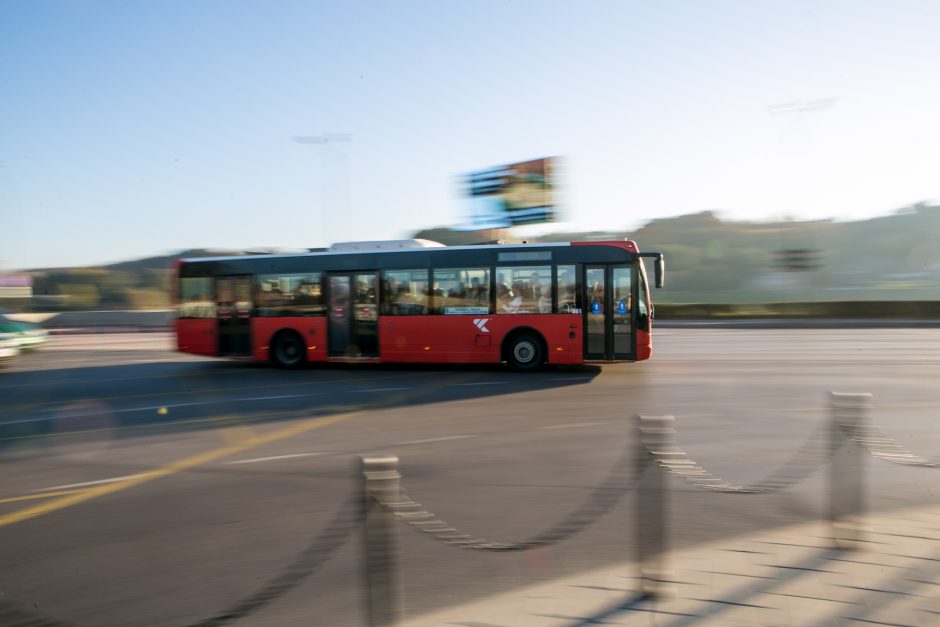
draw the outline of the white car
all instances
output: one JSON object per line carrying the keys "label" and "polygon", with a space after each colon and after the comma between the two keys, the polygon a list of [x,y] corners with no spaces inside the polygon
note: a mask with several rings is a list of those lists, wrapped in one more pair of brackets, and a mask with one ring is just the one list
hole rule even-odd
{"label": "white car", "polygon": [[48,341],[48,331],[37,325],[32,323],[19,321],[0,315],[0,336],[11,336],[15,341],[18,348],[22,350],[28,350],[40,347]]}
{"label": "white car", "polygon": [[12,333],[0,333],[0,366],[7,363],[20,354],[19,343]]}

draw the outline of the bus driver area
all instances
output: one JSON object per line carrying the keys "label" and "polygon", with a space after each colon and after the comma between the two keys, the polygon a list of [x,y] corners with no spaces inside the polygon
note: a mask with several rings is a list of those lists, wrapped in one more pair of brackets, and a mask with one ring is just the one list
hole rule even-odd
{"label": "bus driver area", "polygon": [[324,251],[295,254],[262,254],[182,260],[177,263],[178,294],[177,343],[179,351],[211,356],[249,358],[294,368],[308,362],[365,361],[396,363],[505,363],[517,370],[535,370],[544,365],[644,360],[651,356],[652,306],[642,257],[655,259],[656,285],[661,287],[665,265],[661,253],[640,253],[633,241],[447,247],[424,239],[336,244]]}

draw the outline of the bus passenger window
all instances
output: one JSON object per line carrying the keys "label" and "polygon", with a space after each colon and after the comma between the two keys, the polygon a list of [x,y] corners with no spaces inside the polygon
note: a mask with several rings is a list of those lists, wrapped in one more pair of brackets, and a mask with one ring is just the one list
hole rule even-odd
{"label": "bus passenger window", "polygon": [[424,270],[405,270],[401,271],[388,271],[383,274],[384,292],[384,298],[382,302],[383,314],[388,315],[421,315],[427,313],[429,300],[428,287],[428,272]]}
{"label": "bus passenger window", "polygon": [[435,313],[448,315],[461,314],[484,314],[489,313],[489,271],[485,269],[434,269],[433,274],[433,281],[435,286],[433,307]]}
{"label": "bus passenger window", "polygon": [[576,300],[576,275],[575,266],[571,265],[557,266],[556,271],[557,295],[558,302],[557,309],[557,313],[573,313],[577,309]]}
{"label": "bus passenger window", "polygon": [[547,266],[524,266],[512,267],[506,266],[497,268],[497,313],[520,314],[551,313],[551,269]]}
{"label": "bus passenger window", "polygon": [[321,289],[321,274],[317,272],[300,274],[258,275],[256,286],[256,315],[263,317],[292,316],[319,316],[324,314],[325,310]]}
{"label": "bus passenger window", "polygon": [[179,308],[178,313],[178,318],[214,318],[216,314],[216,305],[211,295],[213,288],[213,279],[209,277],[180,278]]}

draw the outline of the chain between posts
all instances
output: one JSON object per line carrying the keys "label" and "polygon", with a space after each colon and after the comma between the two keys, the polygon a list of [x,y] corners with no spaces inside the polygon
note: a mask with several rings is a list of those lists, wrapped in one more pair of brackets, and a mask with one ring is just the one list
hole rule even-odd
{"label": "chain between posts", "polygon": [[320,568],[347,539],[359,524],[359,516],[355,509],[360,499],[352,498],[310,542],[304,550],[261,589],[236,604],[208,619],[195,623],[191,623],[186,627],[215,627],[245,617],[270,604],[294,588]]}
{"label": "chain between posts", "polygon": [[[332,518],[293,561],[288,564],[263,587],[226,609],[209,618],[193,623],[188,623],[186,627],[215,627],[244,618],[269,605],[296,587],[303,581],[318,570],[348,538],[360,522],[356,506],[362,499],[354,497],[341,509]],[[20,609],[8,601],[0,598],[0,625],[7,627],[80,627],[75,623],[48,618],[35,610]]]}
{"label": "chain between posts", "polygon": [[507,543],[493,542],[463,533],[438,517],[408,495],[404,490],[400,490],[397,500],[390,500],[377,491],[367,487],[368,494],[394,517],[426,536],[448,545],[467,550],[498,552],[525,551],[558,543],[578,533],[611,510],[631,488],[635,478],[626,476],[632,464],[628,449],[619,459],[603,482],[592,492],[580,507],[556,525],[544,532],[527,540]]}
{"label": "chain between posts", "polygon": [[749,485],[735,485],[724,481],[706,470],[692,459],[670,439],[655,450],[649,450],[660,467],[694,487],[715,492],[741,494],[761,494],[773,492],[787,488],[798,483],[818,469],[826,462],[827,445],[825,437],[826,429],[822,426],[817,428],[792,457],[767,477],[756,483]]}
{"label": "chain between posts", "polygon": [[931,468],[940,468],[940,458],[925,458],[914,453],[900,445],[879,427],[874,425],[840,425],[849,439],[860,446],[876,459],[901,465]]}

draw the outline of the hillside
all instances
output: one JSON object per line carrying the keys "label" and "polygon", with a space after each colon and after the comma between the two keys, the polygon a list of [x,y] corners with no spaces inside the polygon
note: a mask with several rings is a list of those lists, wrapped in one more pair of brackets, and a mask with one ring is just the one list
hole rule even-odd
{"label": "hillside", "polygon": [[[852,222],[815,221],[746,222],[722,220],[710,211],[655,220],[632,232],[613,229],[606,232],[561,232],[528,241],[575,241],[632,238],[645,250],[664,251],[667,269],[667,287],[656,294],[659,303],[738,303],[878,300],[940,300],[940,206],[921,203],[882,217]],[[168,306],[169,266],[175,258],[234,254],[238,252],[195,249],[96,267],[39,269],[28,272],[34,277],[34,309],[148,309]],[[494,239],[498,234],[491,232],[455,231],[444,227],[419,231],[413,235],[451,245],[471,244]]]}
{"label": "hillside", "polygon": [[[921,203],[887,216],[855,222],[811,221],[747,222],[722,220],[711,212],[655,220],[634,231],[584,232],[559,233],[541,237],[538,241],[576,241],[629,238],[636,240],[642,250],[661,250],[666,256],[667,286],[656,295],[660,302],[726,302],[730,303],[847,300],[895,300],[940,299],[940,207]],[[470,243],[473,234],[436,229],[417,232],[416,237],[432,237],[447,244]]]}
{"label": "hillside", "polygon": [[238,252],[197,249],[190,249],[173,254],[156,256],[92,267],[36,269],[27,272],[33,277],[33,289],[34,297],[30,307],[35,311],[52,310],[127,309],[161,309],[169,306],[170,267],[174,260],[181,258],[239,254]]}

